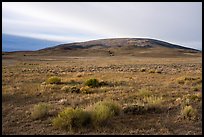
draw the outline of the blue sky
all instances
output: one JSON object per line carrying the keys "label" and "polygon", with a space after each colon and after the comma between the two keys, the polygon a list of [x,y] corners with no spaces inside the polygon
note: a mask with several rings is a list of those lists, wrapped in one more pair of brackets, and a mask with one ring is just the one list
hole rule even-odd
{"label": "blue sky", "polygon": [[165,3],[159,2],[106,2],[101,3],[99,2],[35,2],[2,2],[2,33],[17,35],[54,41],[65,42],[77,42],[97,39],[106,38],[131,37],[135,38],[139,37],[146,38],[153,38],[184,46],[198,49],[202,49],[202,2],[163,2]]}

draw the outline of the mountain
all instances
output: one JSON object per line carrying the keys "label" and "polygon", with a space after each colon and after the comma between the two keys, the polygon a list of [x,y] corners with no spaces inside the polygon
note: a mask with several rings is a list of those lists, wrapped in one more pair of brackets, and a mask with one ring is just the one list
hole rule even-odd
{"label": "mountain", "polygon": [[8,34],[2,34],[2,51],[8,51],[6,52],[15,51],[22,51],[29,50],[29,51],[41,49],[49,46],[53,46],[61,43],[59,42],[51,41],[38,39],[25,37],[12,35]]}
{"label": "mountain", "polygon": [[37,53],[44,55],[57,55],[76,56],[136,56],[141,57],[145,56],[154,57],[167,57],[188,56],[201,56],[201,51],[194,49],[181,46],[158,40],[153,39],[141,38],[114,38],[110,39],[102,39],[83,42],[79,42],[64,44],[58,45],[56,46],[43,49],[37,51]]}

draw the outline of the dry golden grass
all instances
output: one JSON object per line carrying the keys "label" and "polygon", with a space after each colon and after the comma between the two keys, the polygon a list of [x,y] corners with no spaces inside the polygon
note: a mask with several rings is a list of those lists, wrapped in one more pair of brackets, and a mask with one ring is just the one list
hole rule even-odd
{"label": "dry golden grass", "polygon": [[[3,134],[89,134],[177,134],[202,134],[202,128],[201,119],[202,113],[202,109],[201,105],[202,101],[201,87],[202,83],[202,63],[201,58],[167,58],[117,57],[88,57],[84,58],[80,57],[74,57],[70,58],[61,56],[57,57],[51,56],[47,57],[31,56],[26,56],[22,62],[19,55],[14,59],[3,59],[2,84],[2,108],[3,120],[2,124],[3,130]],[[122,106],[122,111],[127,108],[136,113],[124,114],[111,118],[107,127],[100,128],[96,130],[91,128],[85,129],[80,129],[74,133],[53,128],[51,120],[67,107],[76,108],[86,108],[96,103],[108,99],[115,101]],[[36,104],[41,102],[50,103],[53,107],[53,115],[48,115],[45,119],[32,121],[30,116],[26,112]],[[178,118],[181,114],[181,106],[192,105],[192,108],[197,110],[196,118],[193,122]],[[93,78],[98,79],[99,82],[105,83],[97,87],[86,87],[84,84],[85,80]],[[60,84],[46,84],[47,79],[54,76],[61,79]],[[76,87],[81,92],[67,92],[72,87]],[[149,105],[155,109],[143,109],[142,106],[146,107]],[[157,73],[148,73],[152,68]],[[143,67],[147,71],[140,72]],[[182,79],[185,82],[177,82]],[[155,70],[162,70],[160,73]],[[142,112],[138,114],[138,110]]]}

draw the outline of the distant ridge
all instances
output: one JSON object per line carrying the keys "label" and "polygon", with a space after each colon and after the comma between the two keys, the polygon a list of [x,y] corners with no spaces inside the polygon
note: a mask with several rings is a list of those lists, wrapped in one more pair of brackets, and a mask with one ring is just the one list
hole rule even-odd
{"label": "distant ridge", "polygon": [[77,42],[57,45],[55,46],[42,49],[28,52],[24,51],[17,52],[13,52],[10,54],[21,54],[30,55],[51,56],[77,56],[81,57],[92,56],[101,56],[105,57],[112,56],[124,56],[145,57],[157,57],[161,58],[172,57],[170,58],[179,57],[201,57],[202,55],[202,51],[195,49],[189,48],[163,41],[154,39],[146,38],[112,38],[108,39],[101,39],[82,42]]}
{"label": "distant ridge", "polygon": [[185,47],[178,45],[177,45],[162,41],[153,39],[141,38],[114,38],[110,39],[102,39],[89,41],[83,42],[77,42],[73,43],[61,44],[56,46],[43,49],[40,50],[55,50],[60,49],[65,50],[78,49],[86,49],[96,47],[107,48],[116,47],[118,48],[123,47],[130,47],[132,46],[136,48],[145,48],[162,47],[180,49],[196,51],[200,51],[199,50],[191,48]]}

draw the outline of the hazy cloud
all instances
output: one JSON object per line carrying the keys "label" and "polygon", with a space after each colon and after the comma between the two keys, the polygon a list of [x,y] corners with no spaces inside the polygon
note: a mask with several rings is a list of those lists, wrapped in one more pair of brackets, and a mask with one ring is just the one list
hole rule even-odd
{"label": "hazy cloud", "polygon": [[128,37],[142,37],[158,39],[189,47],[193,47],[198,49],[202,49],[202,2],[173,2],[169,3],[155,2],[154,3],[148,2],[113,2],[109,3],[91,2],[64,2],[48,2],[2,2],[2,25],[3,33],[39,38],[61,41],[65,42],[70,41],[83,41],[101,38]]}

